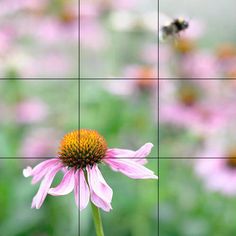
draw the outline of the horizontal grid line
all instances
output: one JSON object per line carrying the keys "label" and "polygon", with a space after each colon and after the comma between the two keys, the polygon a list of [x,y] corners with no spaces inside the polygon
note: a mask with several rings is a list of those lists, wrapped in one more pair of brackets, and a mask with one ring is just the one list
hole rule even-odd
{"label": "horizontal grid line", "polygon": [[47,160],[50,159],[54,159],[57,157],[0,157],[0,161],[2,159],[6,159],[4,160],[9,159],[16,159],[25,160],[30,159],[28,160],[37,159]]}
{"label": "horizontal grid line", "polygon": [[52,80],[63,81],[68,81],[70,80],[77,81],[80,79],[78,78],[30,78],[14,79],[0,78],[0,82],[1,80],[4,81],[14,80],[25,81],[32,81],[36,80],[34,81],[40,81],[38,80],[43,81],[48,81]]}
{"label": "horizontal grid line", "polygon": [[[214,77],[210,78],[211,77],[207,78],[190,78],[192,79],[186,78],[161,78],[155,77],[157,78],[147,78],[147,80],[151,80],[155,81],[162,80],[193,80],[191,79],[200,80],[222,80],[226,81],[227,80],[232,81],[232,79],[226,78],[212,78]],[[78,78],[82,81],[95,80],[115,80],[113,81],[122,80],[144,80],[140,78],[134,78],[136,77],[130,78],[132,77],[127,78],[126,76],[126,78],[122,77],[114,78],[105,78],[96,77],[92,78]]]}
{"label": "horizontal grid line", "polygon": [[[133,160],[139,159],[156,160],[160,159],[161,160],[181,159],[179,160],[184,159],[184,160],[188,159],[189,160],[194,159],[192,160],[199,159],[228,159],[228,157],[111,157],[106,159],[115,159],[113,160],[122,159],[126,159],[130,160],[135,159]],[[55,159],[58,157],[0,157],[0,160],[15,160],[13,159],[25,160],[29,159],[30,160],[38,160],[42,159],[43,160]],[[236,156],[235,158],[230,158],[234,160],[236,160]],[[102,159],[105,160],[106,158]]]}
{"label": "horizontal grid line", "polygon": [[[125,81],[126,80],[144,80],[140,78],[123,78],[125,77],[117,78],[101,78],[97,77],[99,78],[80,78],[81,81],[96,80],[112,80],[116,81],[119,80]],[[145,80],[149,80],[158,81],[158,78],[148,78]]]}
{"label": "horizontal grid line", "polygon": [[[30,159],[28,160],[35,159],[46,159],[44,160],[54,159],[58,157],[0,157],[0,159],[23,159],[25,160]],[[145,158],[150,160],[152,159],[156,160],[159,158],[157,157],[111,157],[106,159],[139,159]],[[83,159],[84,160],[82,157],[81,160]],[[103,158],[105,159],[107,158]]]}
{"label": "horizontal grid line", "polygon": [[159,80],[194,80],[192,79],[199,80],[225,80],[223,81],[227,80],[232,81],[232,79],[228,78],[216,78],[212,77],[204,78],[190,77],[192,78],[159,78]]}
{"label": "horizontal grid line", "polygon": [[[208,159],[226,159],[226,160],[230,158],[224,157],[159,157],[160,160],[165,160],[165,159],[169,160],[174,159],[181,159],[179,160],[183,159],[186,160],[186,159],[190,160],[193,159],[191,160],[203,159],[207,160]],[[236,156],[235,158],[231,158],[229,159],[233,160],[231,159],[236,160]]]}

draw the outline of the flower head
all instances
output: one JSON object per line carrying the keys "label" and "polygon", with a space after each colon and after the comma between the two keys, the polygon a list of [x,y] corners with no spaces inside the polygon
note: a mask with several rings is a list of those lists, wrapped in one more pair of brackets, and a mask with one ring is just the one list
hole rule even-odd
{"label": "flower head", "polygon": [[[45,199],[48,194],[55,196],[66,195],[74,190],[75,201],[80,210],[84,209],[88,205],[89,199],[98,207],[106,211],[112,210],[111,203],[113,192],[109,185],[105,181],[97,165],[102,162],[107,164],[115,171],[119,171],[130,178],[139,179],[157,179],[157,176],[150,170],[143,166],[147,161],[145,158],[150,152],[153,146],[151,143],[147,143],[140,148],[139,150],[135,151],[123,149],[109,149],[105,140],[97,131],[85,129],[80,129],[69,133],[64,136],[59,147],[58,157],[44,161],[33,168],[29,167],[23,170],[23,175],[26,177],[33,176],[32,185],[42,180],[40,187],[32,202],[32,208],[40,208]],[[65,173],[61,183],[57,186],[51,189],[51,185],[56,174],[61,170]]]}
{"label": "flower head", "polygon": [[[195,168],[197,175],[203,180],[206,187],[209,190],[218,192],[224,195],[232,196],[236,196],[236,183],[235,185],[236,177],[236,149],[233,148],[228,150],[212,150],[208,151],[203,155],[203,159],[197,160]],[[216,157],[218,158],[211,158]]]}

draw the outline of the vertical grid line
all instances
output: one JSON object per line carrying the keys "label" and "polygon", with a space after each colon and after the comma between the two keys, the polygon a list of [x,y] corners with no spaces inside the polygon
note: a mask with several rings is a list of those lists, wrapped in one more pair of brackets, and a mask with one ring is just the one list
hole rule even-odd
{"label": "vertical grid line", "polygon": [[80,69],[80,60],[81,62],[80,58],[81,60],[80,56],[81,52],[80,54],[80,0],[78,0],[78,8],[79,16],[79,20],[78,24],[79,22],[78,27],[78,45],[79,43],[78,48],[78,64],[79,62],[78,69],[78,76],[80,79],[80,72],[81,74]]}
{"label": "vertical grid line", "polygon": [[160,64],[159,55],[159,39],[159,8],[160,8],[159,4],[159,0],[157,0],[157,16],[158,14],[157,21],[157,28],[158,32],[157,37],[157,68],[158,72],[157,85],[157,130],[158,128],[157,135],[157,144],[158,142],[157,149],[157,154],[158,158],[157,163],[157,173],[159,180],[158,178],[157,189],[157,202],[158,200],[157,209],[157,220],[158,218],[157,227],[157,235],[159,236],[160,232],[160,204],[159,199],[160,199],[159,195],[160,185],[160,147],[160,131],[159,126],[160,110],[160,100],[159,93],[160,95],[159,78],[160,77],[159,70],[159,62]]}
{"label": "vertical grid line", "polygon": [[160,111],[160,102],[159,91],[160,93],[159,84],[159,79],[157,82],[157,145],[158,143],[157,148],[157,174],[159,178],[157,184],[157,202],[158,200],[157,209],[158,207],[157,212],[158,221],[157,224],[158,236],[159,236],[160,224],[159,220],[160,218],[159,211],[160,205],[159,201],[159,197],[160,179],[160,129],[159,125]]}
{"label": "vertical grid line", "polygon": [[[79,184],[78,189],[78,196],[79,194],[78,199],[79,199],[78,202],[79,200],[78,209],[78,236],[81,235],[80,230],[80,176],[78,172],[78,179],[79,181],[78,184],[79,182],[78,186]],[[80,131],[80,100],[81,102],[80,97],[80,79],[78,79],[78,128]]]}
{"label": "vertical grid line", "polygon": [[159,35],[160,37],[159,32],[160,34],[159,29],[159,0],[157,0],[157,33],[158,31],[157,36],[157,78],[158,80],[160,76],[159,67],[160,69],[160,65],[159,62],[160,64],[159,55],[159,46],[160,40]]}
{"label": "vertical grid line", "polygon": [[[78,129],[80,129],[80,0],[78,0],[78,10],[79,14],[78,35],[78,64],[79,62],[78,69],[78,100]],[[78,186],[78,204],[78,236],[82,235],[80,233],[80,187]],[[78,180],[80,184],[80,176],[78,172]]]}

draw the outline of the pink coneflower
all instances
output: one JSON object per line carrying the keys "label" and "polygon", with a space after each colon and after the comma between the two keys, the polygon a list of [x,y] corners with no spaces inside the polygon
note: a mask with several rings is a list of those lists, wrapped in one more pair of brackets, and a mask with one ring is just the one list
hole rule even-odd
{"label": "pink coneflower", "polygon": [[[85,129],[81,129],[69,133],[65,135],[60,144],[58,157],[44,161],[33,168],[29,167],[23,170],[23,175],[26,177],[33,176],[32,185],[42,180],[40,187],[32,202],[32,208],[40,208],[48,194],[55,196],[66,195],[74,190],[75,201],[77,206],[82,210],[87,206],[90,198],[93,204],[107,212],[112,210],[111,203],[113,192],[104,179],[99,169],[98,164],[102,162],[110,166],[115,171],[119,171],[130,178],[139,179],[157,179],[157,176],[150,170],[143,166],[147,161],[145,158],[150,152],[153,146],[151,143],[147,143],[138,150],[134,151],[123,149],[108,149],[106,141],[97,131]],[[64,176],[60,184],[52,189],[50,187],[55,176],[60,169],[64,172]]]}
{"label": "pink coneflower", "polygon": [[231,196],[235,196],[236,194],[236,149],[231,149],[227,150],[219,150],[207,151],[202,157],[207,159],[202,159],[196,160],[196,164],[195,168],[196,172],[200,178],[204,181],[206,188],[212,191],[220,192],[225,195]]}
{"label": "pink coneflower", "polygon": [[[178,126],[190,129],[196,133],[201,135],[215,133],[224,126],[232,116],[233,105],[223,102],[223,97],[218,93],[220,87],[222,92],[222,86],[216,81],[205,81],[192,80],[186,81],[182,80],[176,81],[164,81],[164,79],[160,85],[162,89],[161,99],[160,114],[160,119],[162,122],[171,123]],[[221,98],[218,100],[216,99]]]}

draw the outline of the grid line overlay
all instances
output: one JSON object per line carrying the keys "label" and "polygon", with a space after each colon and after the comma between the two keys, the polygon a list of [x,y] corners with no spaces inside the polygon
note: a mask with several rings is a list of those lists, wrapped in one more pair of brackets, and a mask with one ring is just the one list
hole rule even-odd
{"label": "grid line overlay", "polygon": [[159,49],[160,41],[159,43],[160,38],[159,37],[159,17],[160,4],[159,0],[157,0],[157,33],[158,31],[157,38],[157,158],[158,156],[157,165],[157,175],[159,179],[157,181],[157,235],[159,236],[160,234],[160,201],[159,203],[160,195],[160,157],[160,153],[159,149],[160,145],[159,121],[160,113],[160,96],[159,98],[160,90],[159,82],[160,74],[160,66],[159,53]]}
{"label": "grid line overlay", "polygon": [[[171,157],[164,157],[158,156],[160,157],[147,157],[147,160],[173,160],[171,159],[175,160],[179,159],[190,160],[209,159],[229,159],[226,157],[189,157],[185,156],[179,157],[175,156]],[[56,157],[1,157],[0,160],[28,160],[46,160],[51,159]],[[113,157],[109,159],[131,159],[130,157],[114,158]],[[137,158],[132,158],[135,159],[139,159]],[[234,159],[236,158],[231,158]]]}
{"label": "grid line overlay", "polygon": [[[160,131],[159,127],[160,125],[159,121],[160,115],[160,99],[159,95],[160,93],[159,80],[177,80],[181,78],[176,78],[164,79],[160,78],[159,72],[160,64],[159,60],[158,59],[157,65],[157,72],[158,78],[152,79],[153,80],[157,80],[157,86],[156,90],[157,94],[157,147],[157,157],[149,157],[148,160],[157,160],[157,176],[158,174],[159,178],[157,181],[157,230],[158,236],[159,236],[160,230],[160,220],[159,222],[160,216],[160,212],[159,210],[160,206],[159,197],[160,191],[159,193],[160,187],[160,160],[177,159],[181,159],[185,160],[187,159],[191,160],[198,159],[225,159],[221,157],[203,157],[205,158],[197,157],[160,157],[160,149],[159,151],[160,143]],[[50,80],[63,81],[78,81],[78,96],[79,100],[78,107],[78,127],[80,130],[80,107],[81,103],[80,90],[80,80],[97,80],[100,78],[78,78],[66,78],[58,79],[48,78],[49,79],[36,78],[32,79],[28,78],[30,79],[21,79],[27,81],[33,80],[38,81],[42,81],[46,82]],[[8,160],[13,159],[25,159],[46,160],[50,158],[56,158],[54,157],[21,157],[17,156],[19,157],[0,157],[0,161],[2,159]],[[80,210],[78,206],[78,235],[83,236],[81,233],[80,228]],[[158,15],[157,19],[158,25],[159,27],[159,0],[157,0],[158,4],[157,5]],[[158,57],[159,59],[159,37],[157,37],[157,51]],[[79,47],[78,51],[79,55],[79,64],[80,62],[80,36],[79,39]],[[206,78],[209,80],[218,80],[220,79],[214,78]],[[135,80],[135,78],[126,78],[126,80]],[[107,79],[101,78],[101,80],[116,80],[114,79]],[[201,80],[206,80],[205,78],[201,79],[200,78],[196,78],[196,79]],[[80,188],[78,188],[78,192],[79,196],[80,196]],[[130,159],[130,157],[125,158],[125,157],[120,158],[123,159]],[[80,63],[79,65],[79,77],[80,77]],[[79,37],[80,35],[80,23],[79,25]],[[79,4],[78,8],[80,8],[80,0],[79,0]],[[3,79],[1,78],[0,80],[10,80],[8,79]],[[80,204],[80,197],[79,198],[78,196],[79,202]],[[16,79],[11,79],[14,80],[18,80]],[[79,181],[80,183],[80,178]]]}
{"label": "grid line overlay", "polygon": [[[79,183],[78,190],[78,236],[81,235],[80,228],[80,186],[79,188],[80,184],[80,175],[78,172],[78,185]],[[80,88],[80,78],[78,81],[78,103],[79,101],[78,106],[78,129],[80,129],[80,110],[81,112],[80,105],[81,104],[80,101],[81,101],[80,92],[81,91]],[[79,68],[79,73],[80,71],[80,66]],[[80,46],[79,47],[80,49]]]}
{"label": "grid line overlay", "polygon": [[30,77],[26,78],[17,78],[19,79],[14,78],[8,79],[10,78],[0,78],[0,81],[5,81],[14,80],[19,81],[17,80],[24,81],[41,81],[45,82],[50,81],[78,81],[78,78],[68,78],[70,77],[66,78],[45,78]]}
{"label": "grid line overlay", "polygon": [[[180,159],[187,160],[192,160],[209,159],[220,159],[224,160],[225,158],[226,160],[229,158],[223,157],[186,157],[188,156],[178,157],[175,156],[171,157],[162,157],[158,156],[160,157],[154,158],[155,157],[149,158],[148,156],[147,160],[173,160],[171,159],[176,160]],[[48,160],[54,158],[56,157],[49,157],[51,158],[45,157],[2,157],[0,160],[33,160]],[[123,157],[121,158],[109,158],[112,159],[130,159],[128,160],[132,159],[129,157]],[[137,158],[132,158],[134,159],[139,159]],[[234,159],[236,158],[231,158]]]}

